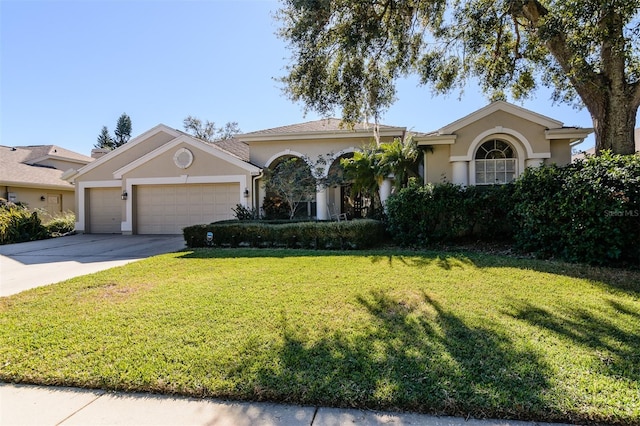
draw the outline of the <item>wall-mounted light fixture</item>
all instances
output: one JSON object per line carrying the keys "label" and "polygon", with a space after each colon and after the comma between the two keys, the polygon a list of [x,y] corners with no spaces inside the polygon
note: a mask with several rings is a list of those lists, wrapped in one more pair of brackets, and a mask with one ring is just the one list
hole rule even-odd
{"label": "wall-mounted light fixture", "polygon": [[45,201],[45,199],[46,199],[44,195],[40,197],[40,201]]}
{"label": "wall-mounted light fixture", "polygon": [[245,188],[244,193],[243,193],[245,198],[248,198],[250,194],[248,188]]}
{"label": "wall-mounted light fixture", "polygon": [[128,194],[126,190],[124,190],[121,195],[121,199],[124,201],[126,201],[128,197]]}

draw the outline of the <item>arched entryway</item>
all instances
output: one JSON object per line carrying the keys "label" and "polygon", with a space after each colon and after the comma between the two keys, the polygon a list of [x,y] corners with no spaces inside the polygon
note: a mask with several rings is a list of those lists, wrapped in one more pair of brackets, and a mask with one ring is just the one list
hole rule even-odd
{"label": "arched entryway", "polygon": [[261,215],[267,219],[280,219],[311,218],[316,216],[316,179],[312,176],[311,168],[304,158],[293,154],[286,154],[273,158],[265,169],[264,186],[264,196],[261,207]]}

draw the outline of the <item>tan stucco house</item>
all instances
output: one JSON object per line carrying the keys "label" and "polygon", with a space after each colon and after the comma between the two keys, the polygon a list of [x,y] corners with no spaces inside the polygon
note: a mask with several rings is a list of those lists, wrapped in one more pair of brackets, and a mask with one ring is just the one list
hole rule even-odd
{"label": "tan stucco house", "polygon": [[[327,174],[339,164],[339,160],[372,142],[374,135],[373,125],[360,124],[351,129],[343,128],[337,118],[315,121],[242,134],[233,139],[216,143],[208,143],[162,124],[153,128],[106,155],[66,176],[76,186],[76,202],[78,206],[76,231],[94,233],[177,234],[186,226],[234,218],[233,208],[237,205],[259,209],[265,196],[261,181],[263,169],[275,166],[282,158],[294,156],[306,159],[314,164],[321,157],[328,161],[321,173]],[[526,167],[535,167],[545,163],[565,164],[571,162],[571,146],[585,138],[593,129],[566,127],[559,121],[505,102],[495,102],[434,132],[415,134],[414,138],[423,149],[421,174],[425,183],[448,181],[463,185],[482,185],[508,182],[523,172]],[[321,220],[330,218],[331,208],[343,211],[347,188],[335,187],[325,188],[319,187],[314,201],[309,204],[309,215]],[[379,125],[377,132],[381,142],[406,137],[407,128]],[[391,190],[391,178],[382,185],[381,197],[384,201]]]}
{"label": "tan stucco house", "polygon": [[20,146],[16,147],[0,146],[0,185],[2,189],[2,198],[14,202],[25,203],[30,210],[41,209],[46,210],[50,215],[54,216],[65,211],[75,211],[75,187],[70,183],[62,178],[65,171],[71,169],[77,169],[89,163],[94,159],[55,145],[36,145],[34,146]]}

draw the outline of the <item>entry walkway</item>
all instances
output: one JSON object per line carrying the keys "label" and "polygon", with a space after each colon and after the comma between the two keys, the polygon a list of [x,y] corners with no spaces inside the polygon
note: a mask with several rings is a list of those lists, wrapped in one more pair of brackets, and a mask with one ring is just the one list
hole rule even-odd
{"label": "entry walkway", "polygon": [[440,417],[410,413],[396,413],[302,406],[249,402],[229,402],[220,400],[187,398],[141,394],[131,394],[69,388],[17,385],[0,383],[0,425],[39,425],[44,426],[65,425],[147,425],[244,426],[317,426],[358,425],[369,426],[390,425],[459,426],[535,426],[541,424],[532,422],[464,419],[452,417]]}

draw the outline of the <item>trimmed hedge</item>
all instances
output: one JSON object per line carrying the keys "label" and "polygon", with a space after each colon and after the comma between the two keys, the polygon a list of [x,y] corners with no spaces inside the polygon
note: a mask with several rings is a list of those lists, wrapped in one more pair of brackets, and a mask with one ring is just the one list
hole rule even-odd
{"label": "trimmed hedge", "polygon": [[434,242],[451,242],[468,237],[488,241],[512,238],[517,249],[548,258],[552,257],[574,262],[616,266],[640,266],[640,155],[623,156],[604,153],[564,166],[548,165],[537,168],[529,168],[511,184],[493,187],[463,187],[447,184],[421,186],[414,182],[389,198],[387,202],[389,230],[395,242],[402,245],[423,247]]}
{"label": "trimmed hedge", "polygon": [[486,240],[502,240],[509,239],[512,233],[508,215],[512,207],[511,196],[512,190],[511,185],[486,187],[464,187],[448,183],[423,186],[412,180],[409,185],[390,197],[387,201],[388,230],[395,242],[400,245],[422,247],[434,242],[449,242],[471,237]]}
{"label": "trimmed hedge", "polygon": [[[271,223],[263,221],[231,221],[219,222],[206,225],[198,225],[184,228],[183,233],[186,244],[191,248],[212,246],[219,247],[228,247],[247,246],[263,248],[270,247],[278,247],[324,249],[361,249],[373,247],[384,240],[384,226],[381,221],[363,219],[354,221],[332,222],[313,222]],[[209,245],[206,238],[208,232],[213,232],[213,242]]]}
{"label": "trimmed hedge", "polygon": [[511,216],[515,225],[515,242],[520,249],[538,254],[543,257],[556,257],[571,261],[602,265],[631,265],[640,266],[640,155],[620,156],[606,152],[597,157],[592,156],[563,167],[549,166],[528,169],[514,184],[514,208]]}

